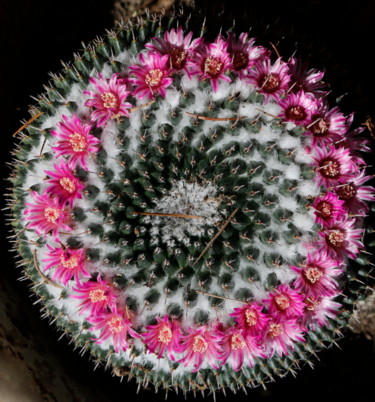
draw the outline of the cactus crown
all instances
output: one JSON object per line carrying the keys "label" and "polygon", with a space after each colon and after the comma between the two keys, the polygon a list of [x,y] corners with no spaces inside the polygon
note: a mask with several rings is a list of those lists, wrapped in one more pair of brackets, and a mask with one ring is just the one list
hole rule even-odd
{"label": "cactus crown", "polygon": [[245,34],[220,35],[211,43],[180,27],[170,28],[174,24],[147,20],[135,26],[122,26],[84,49],[62,73],[54,76],[32,112],[37,117],[29,124],[17,150],[11,202],[16,243],[27,276],[34,282],[34,291],[39,295],[46,315],[73,338],[76,345],[90,350],[93,357],[121,375],[129,374],[141,384],[153,383],[156,388],[180,388],[184,391],[193,390],[233,388],[258,385],[294,369],[300,361],[308,362],[314,351],[335,340],[350,314],[350,308],[367,284],[369,272],[354,272],[348,263],[362,251],[363,218],[368,210],[366,202],[374,199],[373,187],[366,186],[365,163],[359,152],[368,150],[368,141],[358,135],[363,130],[350,128],[354,116],[345,117],[337,107],[329,108],[321,72],[309,68],[298,59],[274,59],[270,52]]}

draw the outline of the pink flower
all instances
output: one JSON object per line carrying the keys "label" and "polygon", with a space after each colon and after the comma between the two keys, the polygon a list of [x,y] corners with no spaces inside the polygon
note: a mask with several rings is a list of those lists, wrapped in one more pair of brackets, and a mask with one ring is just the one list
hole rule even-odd
{"label": "pink flower", "polygon": [[79,305],[80,314],[83,314],[87,309],[91,316],[97,316],[101,314],[106,312],[108,308],[113,312],[116,308],[116,297],[113,293],[113,288],[105,281],[103,281],[99,275],[97,278],[96,282],[92,281],[88,281],[81,283],[77,282],[77,287],[73,288],[74,294],[70,297],[77,299],[83,300]]}
{"label": "pink flower", "polygon": [[64,285],[72,278],[78,283],[80,283],[80,277],[90,277],[90,273],[85,268],[85,249],[80,249],[58,248],[53,248],[47,245],[49,251],[47,254],[47,258],[43,259],[43,262],[48,263],[44,269],[47,270],[51,268],[56,268],[52,276],[52,280],[56,280]]}
{"label": "pink flower", "polygon": [[81,199],[82,197],[81,190],[85,187],[74,174],[73,172],[65,162],[61,161],[59,165],[54,164],[55,171],[44,171],[50,177],[47,181],[50,185],[45,191],[51,195],[57,197],[61,205],[64,206],[68,202],[71,208],[75,199],[77,198]]}
{"label": "pink flower", "polygon": [[255,41],[253,38],[248,39],[248,33],[241,33],[237,40],[235,33],[232,33],[228,35],[227,44],[228,42],[228,51],[230,55],[231,61],[231,69],[237,73],[240,78],[246,77],[249,73],[249,72],[256,62],[258,62],[266,56],[268,52],[264,47],[260,46],[253,46]]}
{"label": "pink flower", "polygon": [[29,207],[23,212],[28,223],[27,228],[35,228],[35,230],[38,235],[46,237],[48,233],[52,233],[54,240],[58,242],[58,231],[61,229],[68,231],[72,230],[68,223],[70,219],[70,211],[64,207],[61,206],[57,197],[52,198],[46,194],[40,195],[34,191],[29,194],[35,201],[35,203],[25,203],[25,205]]}
{"label": "pink flower", "polygon": [[147,346],[149,351],[157,354],[159,358],[163,357],[166,352],[168,356],[173,362],[175,358],[174,352],[178,351],[180,343],[181,335],[180,326],[178,322],[174,320],[170,322],[167,314],[163,318],[155,317],[158,323],[154,325],[150,325],[145,328],[147,332],[142,334],[142,337],[145,342]]}
{"label": "pink flower", "polygon": [[157,95],[166,96],[166,88],[172,84],[173,80],[170,76],[171,72],[169,65],[169,54],[162,56],[156,53],[147,53],[146,55],[141,53],[139,57],[140,64],[133,65],[129,67],[130,73],[135,76],[129,78],[129,82],[134,85],[133,95],[140,99],[147,97],[148,99],[152,99]]}
{"label": "pink flower", "polygon": [[359,134],[364,130],[363,126],[349,132],[342,138],[333,144],[338,148],[343,147],[348,148],[351,154],[353,162],[359,165],[366,166],[366,164],[361,156],[360,152],[371,152],[371,148],[369,147],[370,141],[363,137],[359,137]]}
{"label": "pink flower", "polygon": [[329,151],[325,148],[315,148],[316,156],[313,156],[316,164],[316,170],[317,174],[314,179],[320,186],[323,185],[328,188],[332,185],[336,185],[347,181],[358,168],[353,162],[348,148],[337,148],[339,149],[331,148]]}
{"label": "pink flower", "polygon": [[118,118],[121,116],[129,116],[129,110],[133,105],[125,101],[130,93],[127,89],[123,78],[120,78],[118,73],[112,75],[109,81],[103,77],[103,75],[99,73],[97,78],[91,77],[89,81],[95,86],[95,91],[84,91],[83,94],[92,97],[86,101],[85,106],[95,109],[91,114],[91,119],[97,122],[97,127],[103,127],[108,120]]}
{"label": "pink flower", "polygon": [[244,337],[253,336],[259,336],[267,325],[269,318],[266,313],[262,313],[263,306],[253,301],[252,303],[243,307],[234,309],[233,313],[229,314],[230,316],[235,318],[235,322],[237,323],[238,327],[244,331],[243,333]]}
{"label": "pink flower", "polygon": [[352,213],[356,215],[360,214],[361,215],[365,214],[369,208],[365,201],[375,201],[375,191],[374,187],[370,186],[361,186],[368,180],[372,179],[372,176],[365,176],[365,172],[363,169],[360,174],[357,176],[348,180],[348,182],[338,185],[334,188],[339,198],[344,201],[344,206]]}
{"label": "pink flower", "polygon": [[349,220],[345,220],[335,223],[333,226],[326,228],[318,233],[320,238],[318,244],[323,250],[333,257],[342,261],[347,257],[353,259],[355,259],[361,248],[363,248],[363,244],[360,240],[363,234],[363,229],[355,229],[356,219]]}
{"label": "pink flower", "polygon": [[333,297],[315,297],[311,296],[305,299],[306,308],[305,311],[304,323],[309,326],[314,331],[316,327],[315,322],[320,326],[327,326],[329,322],[329,319],[332,319],[336,317],[338,313],[338,311],[342,306],[338,303],[333,301]]}
{"label": "pink flower", "polygon": [[89,134],[93,125],[84,124],[74,113],[73,116],[69,117],[63,115],[63,121],[57,124],[57,131],[51,131],[51,133],[54,137],[58,138],[57,145],[52,148],[55,153],[55,157],[65,156],[69,156],[68,164],[69,168],[74,169],[79,166],[87,170],[86,160],[90,153],[95,153],[99,150],[98,145],[101,141],[94,136]]}
{"label": "pink flower", "polygon": [[325,195],[320,197],[316,197],[311,207],[315,209],[315,217],[316,222],[320,224],[324,227],[330,226],[340,217],[346,214],[346,212],[343,206],[345,201],[339,199],[337,195],[329,192]]}
{"label": "pink flower", "polygon": [[271,320],[268,324],[263,341],[266,351],[269,357],[273,357],[276,352],[278,356],[288,355],[289,350],[294,350],[294,344],[297,342],[304,342],[303,332],[307,330],[300,326],[295,318],[285,319],[279,316],[278,318]]}
{"label": "pink flower", "polygon": [[[344,147],[349,148],[351,153],[354,160],[358,159],[359,162],[364,164],[363,160],[358,152],[371,152],[372,150],[370,146],[370,141],[363,137],[358,137],[366,128],[363,126],[350,131],[346,133],[345,137],[335,142],[336,147]],[[349,128],[354,120],[354,113],[351,113],[347,119],[347,124]]]}
{"label": "pink flower", "polygon": [[266,101],[267,103],[270,97],[280,101],[280,96],[288,89],[288,85],[290,80],[290,76],[288,72],[288,66],[280,58],[271,66],[271,60],[267,59],[255,64],[254,69],[250,71],[249,82],[256,86],[259,92],[265,95]]}
{"label": "pink flower", "polygon": [[223,333],[216,328],[210,329],[205,325],[196,329],[192,328],[187,328],[188,335],[183,336],[182,343],[179,348],[179,352],[184,353],[184,357],[178,362],[183,362],[185,367],[192,364],[194,368],[193,372],[197,372],[202,365],[206,360],[215,370],[219,368],[218,362],[221,358],[221,344],[223,337]]}
{"label": "pink flower", "polygon": [[290,121],[298,125],[308,125],[311,121],[311,116],[317,105],[316,99],[310,94],[301,91],[296,94],[292,93],[282,100],[279,104],[282,109],[281,113],[278,115],[285,121]]}
{"label": "pink flower", "polygon": [[255,363],[255,359],[259,357],[266,358],[265,354],[258,344],[257,338],[249,336],[245,338],[243,335],[244,330],[233,327],[229,327],[225,333],[223,341],[222,364],[225,364],[229,360],[234,371],[238,371],[241,369],[244,363],[248,366],[253,367]]}
{"label": "pink flower", "polygon": [[197,38],[192,41],[193,32],[189,32],[184,38],[183,28],[179,27],[177,31],[173,28],[169,31],[165,32],[163,39],[157,38],[153,38],[153,43],[149,43],[145,44],[145,47],[153,52],[158,53],[161,55],[169,55],[168,64],[170,68],[176,71],[184,70],[189,76],[190,74],[189,68],[192,66],[192,60],[198,47],[199,47],[203,44],[204,40],[203,38]]}
{"label": "pink flower", "polygon": [[207,44],[198,49],[192,70],[192,75],[198,75],[199,80],[210,80],[214,92],[217,92],[220,80],[230,82],[231,80],[225,73],[230,67],[231,62],[229,54],[227,51],[228,43],[224,41],[221,37],[217,37],[214,43]]}
{"label": "pink flower", "polygon": [[289,285],[281,284],[271,292],[268,299],[262,300],[268,308],[270,314],[273,315],[280,316],[288,318],[302,316],[304,308],[303,297],[300,293],[296,290],[291,289]]}
{"label": "pink flower", "polygon": [[306,264],[300,267],[291,266],[291,269],[298,274],[298,277],[293,284],[293,285],[297,290],[315,298],[322,296],[331,296],[337,293],[338,285],[336,278],[342,274],[343,270],[341,264],[329,256],[327,252],[319,252],[312,254],[308,254]]}
{"label": "pink flower", "polygon": [[344,137],[349,127],[348,120],[343,114],[339,112],[339,108],[335,107],[329,110],[328,104],[322,103],[313,113],[311,117],[311,123],[306,128],[308,131],[304,133],[312,136],[312,146],[318,145],[319,146],[323,146],[334,142],[341,141]]}
{"label": "pink flower", "polygon": [[308,63],[303,61],[299,58],[293,58],[288,61],[289,69],[289,73],[291,76],[291,84],[290,88],[295,94],[301,90],[311,93],[321,96],[327,92],[320,90],[327,86],[322,80],[325,72],[321,72],[315,69],[308,69]]}
{"label": "pink flower", "polygon": [[99,330],[101,331],[100,336],[95,339],[94,337],[95,342],[99,344],[110,338],[111,338],[115,352],[125,351],[129,347],[128,336],[129,335],[134,338],[140,338],[140,336],[132,327],[129,313],[126,308],[125,312],[121,310],[107,313],[103,313],[97,316],[90,316],[87,321],[94,324],[90,329],[94,331]]}

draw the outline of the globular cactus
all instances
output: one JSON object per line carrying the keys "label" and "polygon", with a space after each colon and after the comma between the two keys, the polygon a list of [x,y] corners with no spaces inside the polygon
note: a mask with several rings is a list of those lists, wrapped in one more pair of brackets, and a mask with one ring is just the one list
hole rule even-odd
{"label": "globular cactus", "polygon": [[[329,107],[323,73],[309,67],[298,58],[282,59],[266,48],[256,45],[247,33],[221,33],[211,42],[172,21],[147,20],[122,26],[88,46],[57,74],[33,108],[33,117],[21,134],[15,157],[10,204],[16,249],[22,258],[20,262],[42,304],[43,313],[72,338],[76,346],[89,351],[97,363],[110,367],[117,375],[130,375],[143,387],[150,383],[157,389],[181,388],[183,392],[256,386],[293,371],[302,363],[310,363],[316,351],[335,342],[352,313],[353,305],[365,292],[371,277],[363,242],[363,220],[369,209],[366,203],[375,199],[362,153],[369,150],[368,141],[360,135],[362,128],[351,129],[353,115],[346,116],[336,107]],[[355,259],[363,265],[360,269],[350,261]]]}

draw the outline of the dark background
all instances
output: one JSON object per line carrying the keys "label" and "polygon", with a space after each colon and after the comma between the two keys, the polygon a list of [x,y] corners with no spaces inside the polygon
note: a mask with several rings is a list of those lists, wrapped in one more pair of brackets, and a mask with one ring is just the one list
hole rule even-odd
{"label": "dark background", "polygon": [[[311,61],[310,65],[326,72],[326,81],[332,84],[333,92],[330,96],[332,100],[346,94],[339,103],[346,114],[356,110],[356,125],[363,123],[368,115],[375,118],[374,104],[375,78],[374,62],[370,60],[374,53],[374,35],[375,1],[281,1],[275,4],[268,1],[249,1],[247,6],[236,0],[211,3],[196,1],[203,11],[192,19],[199,21],[207,14],[208,22],[216,31],[220,26],[229,27],[234,17],[239,31],[252,27],[252,35],[256,37],[259,44],[276,43],[281,54],[288,58],[296,49],[303,58]],[[41,93],[43,84],[47,83],[49,71],[58,71],[61,65],[59,60],[70,61],[73,53],[81,48],[81,43],[104,33],[105,28],[111,28],[113,21],[111,0],[97,2],[82,0],[47,0],[35,1],[0,0],[0,162],[1,176],[6,177],[10,170],[4,166],[9,160],[13,142],[12,134],[21,126],[20,120],[29,118],[27,111],[32,100],[29,96]],[[262,397],[271,400],[282,397],[296,398],[313,397],[355,398],[360,401],[373,400],[373,383],[375,376],[375,358],[372,341],[367,340],[362,336],[345,332],[345,338],[339,343],[342,349],[332,348],[319,354],[320,361],[314,361],[315,369],[304,367],[295,379],[291,376],[269,385],[267,391],[261,389],[249,390],[247,396],[241,391],[234,397],[238,402]],[[133,382],[121,382],[100,368],[95,371],[87,356],[80,357],[65,338],[58,342],[59,333],[44,320],[40,320],[39,306],[33,306],[26,283],[16,281],[21,273],[15,269],[13,256],[7,251],[10,247],[5,239],[7,232],[1,225],[3,250],[1,254],[0,277],[9,300],[13,303],[22,303],[24,312],[33,323],[33,330],[47,349],[47,353],[54,353],[65,371],[86,390],[88,400],[97,401],[134,400],[137,388]],[[163,392],[155,396],[152,391],[140,391],[139,398],[151,400],[164,400]],[[176,396],[171,392],[168,400],[184,400],[183,395]],[[1,190],[7,186],[3,179],[0,183]],[[234,396],[228,391],[227,400],[233,400]],[[223,401],[224,397],[220,395],[216,400]],[[2,209],[4,201],[1,196]]]}

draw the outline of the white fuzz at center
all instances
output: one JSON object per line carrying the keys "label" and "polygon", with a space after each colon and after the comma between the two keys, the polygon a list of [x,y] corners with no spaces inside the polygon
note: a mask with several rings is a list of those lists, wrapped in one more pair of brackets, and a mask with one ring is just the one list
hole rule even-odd
{"label": "white fuzz at center", "polygon": [[176,246],[176,241],[187,246],[191,244],[191,240],[190,236],[201,236],[215,229],[215,224],[222,221],[223,217],[227,215],[226,210],[218,210],[220,201],[216,187],[210,183],[200,184],[196,182],[190,183],[185,180],[181,180],[176,182],[168,194],[159,200],[155,206],[158,209],[152,212],[196,216],[201,217],[199,218],[168,217],[156,216],[144,216],[144,223],[149,223],[152,227],[151,231],[161,239],[161,241],[171,247]]}

